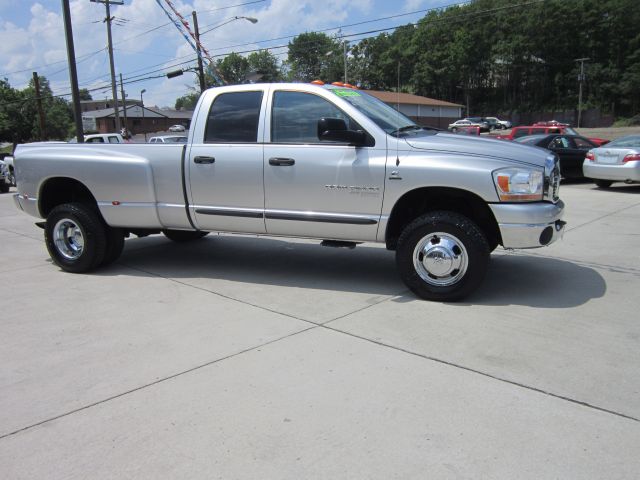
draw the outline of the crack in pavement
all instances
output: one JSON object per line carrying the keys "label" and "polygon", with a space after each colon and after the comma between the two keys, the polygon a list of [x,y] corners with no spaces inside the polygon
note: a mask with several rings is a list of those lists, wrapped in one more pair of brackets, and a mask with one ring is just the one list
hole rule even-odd
{"label": "crack in pavement", "polygon": [[539,393],[575,404],[637,422],[640,422],[640,419],[618,412],[585,402],[561,395],[532,386],[504,378],[479,370],[459,364],[435,357],[423,354],[385,343],[332,327],[325,324],[321,327],[326,329],[381,346],[405,353],[414,356],[476,374],[514,386]]}
{"label": "crack in pavement", "polygon": [[181,376],[207,367],[218,363],[261,348],[307,331],[318,328],[319,326],[315,325],[305,329],[291,333],[256,346],[251,347],[208,362],[196,366],[188,369],[140,386],[103,399],[92,403],[35,423],[5,434],[0,435],[0,440],[17,434],[36,427],[77,413],[100,405],[105,403],[159,384],[163,383]]}

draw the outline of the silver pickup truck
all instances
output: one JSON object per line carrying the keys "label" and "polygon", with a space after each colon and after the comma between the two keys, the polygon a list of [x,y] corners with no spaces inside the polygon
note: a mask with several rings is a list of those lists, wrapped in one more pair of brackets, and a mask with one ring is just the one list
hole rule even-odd
{"label": "silver pickup truck", "polygon": [[506,248],[530,248],[548,245],[561,236],[565,223],[561,220],[564,205],[558,196],[560,173],[557,157],[547,151],[509,142],[453,135],[421,127],[389,106],[359,90],[329,85],[295,84],[256,84],[209,89],[202,95],[194,113],[188,144],[19,145],[15,154],[18,208],[43,220],[47,248],[54,262],[68,272],[87,272],[115,261],[123,250],[124,238],[132,234],[140,236],[161,232],[173,241],[197,240],[212,231],[321,239],[325,245],[352,247],[361,242],[378,242],[395,251],[400,276],[410,289],[425,300],[458,301],[478,287],[485,275],[490,254],[499,244]]}

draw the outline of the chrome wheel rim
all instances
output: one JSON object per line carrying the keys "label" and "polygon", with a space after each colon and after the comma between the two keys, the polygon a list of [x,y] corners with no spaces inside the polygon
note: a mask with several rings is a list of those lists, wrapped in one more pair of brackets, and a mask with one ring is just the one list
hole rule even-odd
{"label": "chrome wheel rim", "polygon": [[455,284],[462,279],[468,269],[468,254],[464,245],[457,237],[448,233],[436,232],[423,237],[417,244],[413,253],[413,259],[414,267],[419,276],[427,283],[434,286],[447,286]]}
{"label": "chrome wheel rim", "polygon": [[67,260],[76,260],[81,256],[84,248],[84,235],[79,225],[70,219],[60,219],[55,225],[53,231],[53,236],[54,244],[59,253]]}

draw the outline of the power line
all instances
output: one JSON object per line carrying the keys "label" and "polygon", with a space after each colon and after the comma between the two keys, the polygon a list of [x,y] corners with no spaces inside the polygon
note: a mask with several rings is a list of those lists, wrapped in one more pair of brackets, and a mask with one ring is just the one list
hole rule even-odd
{"label": "power line", "polygon": [[[424,17],[420,22],[427,23],[436,23],[457,21],[461,18],[482,16],[504,10],[524,7],[545,2],[546,0],[532,0],[527,2],[484,10],[476,12],[472,12],[455,15],[445,19],[431,19],[425,22]],[[195,60],[192,56],[191,59],[186,61],[167,66],[163,63],[141,68],[138,71],[144,70],[142,73],[128,77],[124,83],[129,84],[151,79],[162,78],[165,74],[148,77],[143,76],[163,71],[193,62]],[[417,22],[399,26],[390,27],[343,35],[338,38],[350,38],[393,30],[402,27],[419,25],[421,23]],[[277,49],[288,48],[288,44],[278,45],[235,52],[239,54],[246,53],[251,53],[263,50],[273,50]],[[258,41],[246,44],[235,45],[242,46],[268,42],[282,39],[296,37],[294,36],[287,36],[274,39]],[[466,3],[457,3],[431,9],[425,9],[425,11],[440,10],[456,6],[463,5]],[[109,85],[87,89],[89,91],[105,90]],[[164,65],[163,68],[147,71],[145,70],[150,67]],[[222,57],[234,52],[228,51],[212,57]],[[335,27],[331,29],[327,29],[308,33],[321,33],[330,30],[336,29],[341,27]],[[58,95],[60,97],[70,96],[70,93]],[[369,20],[358,24],[370,23],[375,20]],[[175,59],[178,60],[192,55],[186,55]],[[278,54],[282,56],[285,52]],[[137,72],[133,71],[128,74]]]}
{"label": "power line", "polygon": [[[30,67],[12,72],[0,73],[0,77],[4,77],[21,73],[33,71],[40,71],[48,67],[67,62],[67,59]],[[256,0],[247,2],[215,8],[215,9],[206,10],[203,12],[213,12],[243,6],[264,2],[267,0]],[[171,25],[171,21],[160,25],[156,26],[146,31],[131,37],[129,37],[114,43],[114,45],[134,39],[152,32],[166,26]],[[103,51],[104,47],[99,50],[91,52],[78,57],[81,58],[86,55],[91,55]],[[102,20],[97,20],[93,21],[80,23],[80,25],[84,25],[104,21]]]}

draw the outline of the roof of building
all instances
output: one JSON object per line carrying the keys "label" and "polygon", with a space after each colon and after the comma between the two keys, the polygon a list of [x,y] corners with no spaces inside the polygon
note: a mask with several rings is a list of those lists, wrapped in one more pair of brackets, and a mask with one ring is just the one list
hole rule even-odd
{"label": "roof of building", "polygon": [[[109,108],[107,109],[103,109],[83,112],[81,117],[88,117],[101,118],[114,117],[114,108]],[[127,106],[127,115],[131,117],[142,117],[142,108],[138,105]],[[164,117],[168,116],[164,114],[145,107],[144,112],[145,117],[153,118]],[[124,107],[118,107],[119,115],[123,116]]]}
{"label": "roof of building", "polygon": [[463,107],[463,105],[453,103],[407,93],[387,92],[385,91],[363,90],[367,93],[377,98],[385,103],[392,104],[400,103],[399,104],[419,105],[443,107]]}
{"label": "roof of building", "polygon": [[194,111],[190,110],[179,110],[169,109],[151,108],[151,110],[166,117],[174,119],[182,119],[191,120],[193,115]]}

